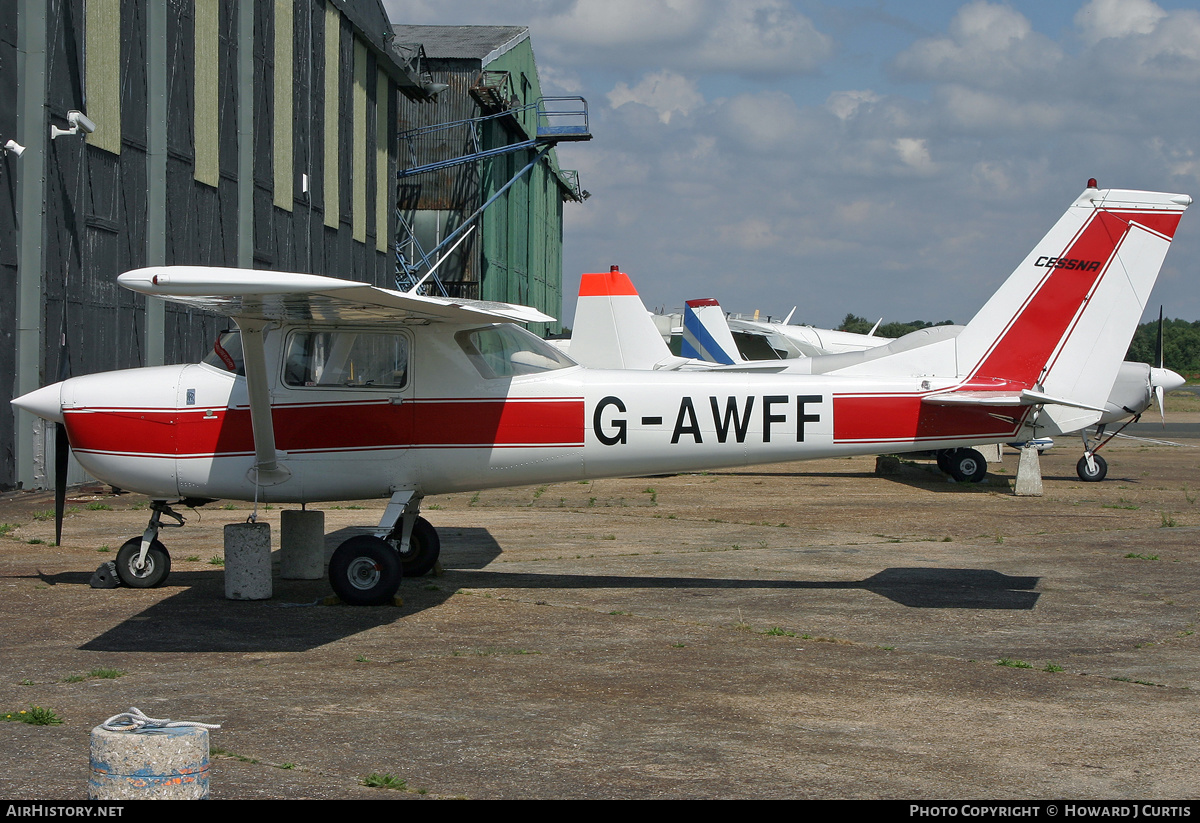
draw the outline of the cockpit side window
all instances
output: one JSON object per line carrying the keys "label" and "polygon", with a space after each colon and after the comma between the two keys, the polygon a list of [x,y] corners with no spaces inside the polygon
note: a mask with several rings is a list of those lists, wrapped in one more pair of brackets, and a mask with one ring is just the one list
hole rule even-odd
{"label": "cockpit side window", "polygon": [[293,332],[288,338],[284,363],[284,384],[293,387],[398,389],[408,384],[409,344],[408,337],[400,333],[384,333],[350,330],[309,330]]}
{"label": "cockpit side window", "polygon": [[219,335],[211,351],[203,358],[202,362],[224,371],[230,372],[239,376],[246,376],[242,346],[239,330],[226,330]]}
{"label": "cockpit side window", "polygon": [[541,373],[576,366],[575,362],[552,346],[526,330],[510,324],[498,324],[492,326],[456,333],[455,339],[483,377],[490,379]]}

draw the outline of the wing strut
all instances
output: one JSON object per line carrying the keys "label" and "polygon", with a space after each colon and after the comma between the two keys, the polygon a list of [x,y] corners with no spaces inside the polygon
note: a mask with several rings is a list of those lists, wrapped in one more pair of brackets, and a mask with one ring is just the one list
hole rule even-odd
{"label": "wing strut", "polygon": [[279,462],[274,437],[263,336],[269,321],[236,316],[232,318],[240,329],[246,373],[253,437],[255,445],[255,463],[248,474],[250,480],[260,486],[271,486],[280,484],[291,478],[291,472]]}

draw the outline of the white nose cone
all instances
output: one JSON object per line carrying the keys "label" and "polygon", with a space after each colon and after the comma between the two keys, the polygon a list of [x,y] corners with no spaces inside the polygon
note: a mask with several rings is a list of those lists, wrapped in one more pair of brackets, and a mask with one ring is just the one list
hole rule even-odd
{"label": "white nose cone", "polygon": [[44,419],[58,423],[63,423],[63,416],[60,396],[62,383],[56,383],[26,394],[11,401],[12,405]]}
{"label": "white nose cone", "polygon": [[1152,368],[1150,374],[1150,384],[1155,387],[1162,387],[1164,391],[1169,391],[1180,388],[1186,384],[1186,380],[1179,374],[1169,369],[1161,368]]}

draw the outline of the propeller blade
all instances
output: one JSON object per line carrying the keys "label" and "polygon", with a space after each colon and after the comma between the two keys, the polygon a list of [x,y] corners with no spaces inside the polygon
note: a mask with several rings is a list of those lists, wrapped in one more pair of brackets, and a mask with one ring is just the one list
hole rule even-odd
{"label": "propeller blade", "polygon": [[62,526],[65,508],[65,502],[70,451],[70,446],[66,429],[62,423],[56,423],[55,448],[55,521],[56,545],[61,545]]}
{"label": "propeller blade", "polygon": [[1165,430],[1165,388],[1161,384],[1154,386],[1155,397],[1159,408],[1163,426]]}
{"label": "propeller blade", "polygon": [[1159,369],[1164,368],[1164,341],[1163,332],[1164,328],[1163,319],[1163,308],[1160,304],[1160,313],[1158,322],[1156,346],[1155,360],[1155,364]]}

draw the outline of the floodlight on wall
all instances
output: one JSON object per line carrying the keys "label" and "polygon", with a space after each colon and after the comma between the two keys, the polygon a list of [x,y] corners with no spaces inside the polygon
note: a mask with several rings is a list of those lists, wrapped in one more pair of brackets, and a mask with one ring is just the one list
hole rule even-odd
{"label": "floodlight on wall", "polygon": [[26,148],[12,139],[9,139],[3,146],[6,155],[10,152],[19,157],[23,154]]}
{"label": "floodlight on wall", "polygon": [[70,110],[67,115],[68,122],[72,128],[66,129],[61,129],[56,126],[52,125],[50,130],[51,140],[55,139],[60,136],[76,135],[82,131],[85,134],[92,134],[96,129],[96,124],[80,111],[76,110]]}

